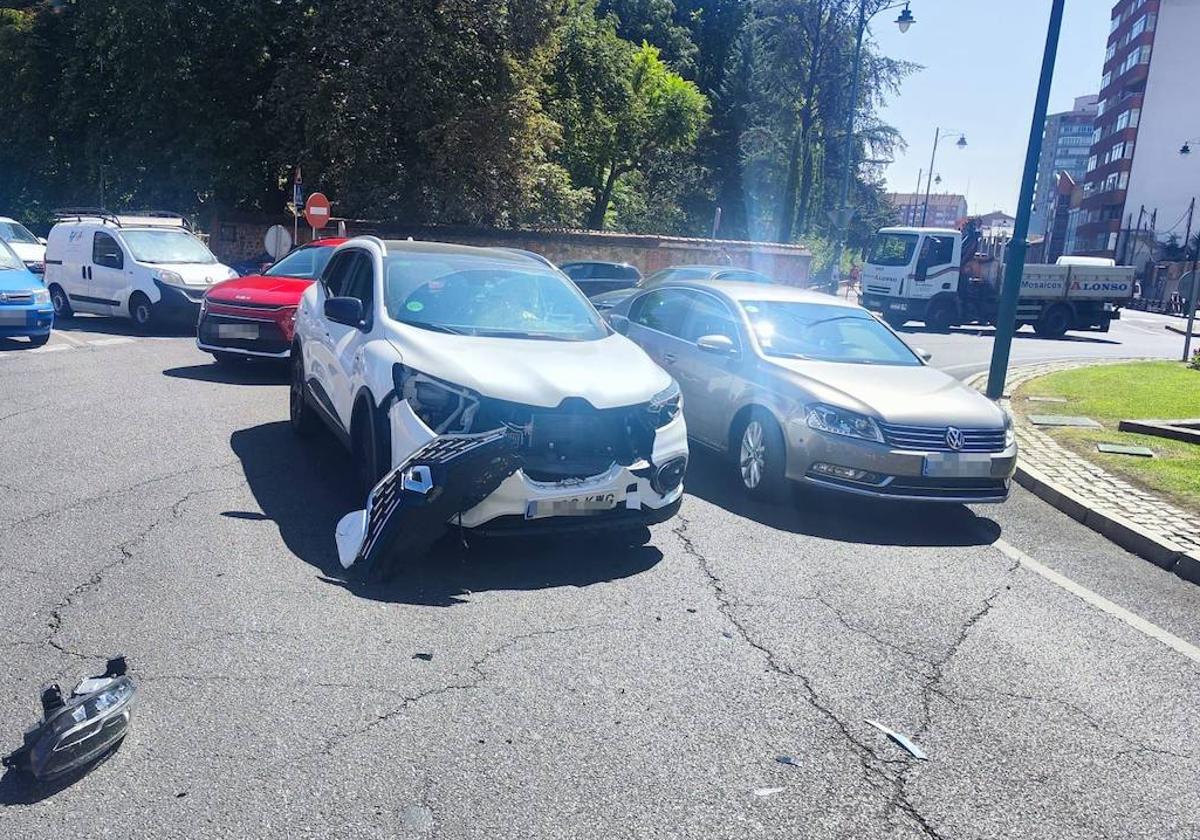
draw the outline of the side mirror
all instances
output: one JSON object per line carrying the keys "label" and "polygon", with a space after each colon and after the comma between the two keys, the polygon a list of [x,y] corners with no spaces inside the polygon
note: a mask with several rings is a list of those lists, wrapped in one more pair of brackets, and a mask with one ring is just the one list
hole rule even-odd
{"label": "side mirror", "polygon": [[718,334],[704,336],[698,339],[696,343],[698,348],[702,351],[716,355],[730,357],[737,355],[737,349],[732,339],[727,336]]}
{"label": "side mirror", "polygon": [[324,306],[324,314],[330,321],[357,328],[362,326],[364,312],[362,303],[359,299],[351,297],[333,297],[326,300]]}
{"label": "side mirror", "polygon": [[924,349],[920,348],[913,348],[915,353],[925,362],[928,363],[932,358],[932,353]]}
{"label": "side mirror", "polygon": [[612,328],[618,333],[625,335],[628,333],[629,323],[628,317],[620,314],[609,314],[608,320]]}
{"label": "side mirror", "polygon": [[43,237],[37,237],[38,242],[42,245],[44,246],[48,244],[47,238]]}

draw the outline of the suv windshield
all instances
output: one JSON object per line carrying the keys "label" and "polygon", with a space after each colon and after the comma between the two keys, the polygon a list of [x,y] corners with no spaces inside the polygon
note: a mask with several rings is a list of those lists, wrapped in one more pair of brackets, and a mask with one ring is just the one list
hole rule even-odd
{"label": "suv windshield", "polygon": [[390,318],[406,324],[437,331],[483,336],[581,341],[599,339],[609,334],[603,323],[584,296],[564,277],[535,265],[466,256],[399,254],[385,259],[385,305]]}
{"label": "suv windshield", "polygon": [[16,222],[4,221],[0,221],[0,240],[8,242],[14,242],[26,244],[39,244],[37,238],[22,225]]}
{"label": "suv windshield", "polygon": [[25,266],[23,262],[4,241],[0,241],[0,270],[24,270]]}
{"label": "suv windshield", "polygon": [[315,247],[303,247],[289,254],[262,273],[266,276],[276,276],[306,279],[313,279],[318,278],[332,255],[334,249],[325,245]]}
{"label": "suv windshield", "polygon": [[211,264],[217,261],[202,242],[186,231],[175,229],[167,230],[122,230],[121,234],[134,259],[140,262],[155,264]]}
{"label": "suv windshield", "polygon": [[888,233],[876,235],[867,263],[875,266],[894,267],[905,266],[909,264],[919,238],[917,234],[907,234]]}
{"label": "suv windshield", "polygon": [[741,306],[746,313],[762,351],[768,356],[863,364],[917,366],[921,364],[918,358],[905,344],[867,312],[850,307],[782,301],[742,301]]}

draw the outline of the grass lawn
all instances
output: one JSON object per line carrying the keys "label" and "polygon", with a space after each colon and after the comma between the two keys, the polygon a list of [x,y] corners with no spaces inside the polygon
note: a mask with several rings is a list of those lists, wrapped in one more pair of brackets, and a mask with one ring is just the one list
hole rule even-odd
{"label": "grass lawn", "polygon": [[[1022,414],[1084,415],[1103,424],[1105,429],[1041,428],[1058,442],[1109,471],[1150,490],[1161,492],[1188,509],[1200,510],[1200,444],[1191,444],[1152,436],[1117,432],[1117,425],[1121,419],[1171,419],[1200,418],[1200,373],[1179,362],[1143,362],[1100,366],[1060,372],[1033,380],[1019,388],[1012,407]],[[1095,449],[1098,442],[1150,447],[1156,454],[1154,458],[1101,454]],[[1067,403],[1029,402],[1030,395],[1067,398]]]}

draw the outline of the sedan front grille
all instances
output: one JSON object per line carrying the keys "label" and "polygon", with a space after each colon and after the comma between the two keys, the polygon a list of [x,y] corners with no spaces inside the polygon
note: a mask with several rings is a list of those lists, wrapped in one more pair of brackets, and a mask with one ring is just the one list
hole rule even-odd
{"label": "sedan front grille", "polygon": [[32,292],[0,292],[0,305],[28,305],[33,303],[34,296]]}
{"label": "sedan front grille", "polygon": [[978,453],[1002,452],[1005,448],[1005,429],[980,429],[958,428],[962,436],[962,445],[958,448],[952,447],[948,440],[950,427],[919,426],[879,423],[887,444],[897,448],[925,451],[946,452],[967,452]]}

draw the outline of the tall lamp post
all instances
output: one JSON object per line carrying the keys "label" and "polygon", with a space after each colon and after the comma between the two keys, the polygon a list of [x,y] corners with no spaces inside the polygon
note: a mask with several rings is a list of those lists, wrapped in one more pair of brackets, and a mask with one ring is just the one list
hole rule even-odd
{"label": "tall lamp post", "polygon": [[1029,137],[1025,165],[1018,202],[1018,210],[1008,255],[996,322],[996,333],[987,386],[987,396],[997,400],[1003,395],[1011,351],[1021,279],[1025,262],[1034,188],[1041,150],[1051,85],[1064,12],[1065,0],[1052,0],[1052,4],[1041,72]]}
{"label": "tall lamp post", "polygon": [[[943,128],[939,127],[935,131],[935,139],[931,156],[930,175],[927,184],[922,214],[921,225],[925,226],[927,222],[928,209],[933,178],[933,174],[939,142],[942,135],[956,133],[960,135],[955,145],[960,150],[966,148],[967,144],[965,133],[960,130]],[[940,175],[937,181],[940,185]]]}
{"label": "tall lamp post", "polygon": [[859,12],[857,25],[850,102],[847,118],[844,146],[845,167],[840,188],[839,209],[835,220],[836,244],[833,257],[831,278],[835,284],[843,256],[852,212],[848,206],[850,185],[853,168],[854,131],[860,87],[862,50],[867,25],[874,16],[888,10],[904,7],[894,22],[903,34],[917,21],[910,8],[910,0],[881,6],[868,12],[869,0],[859,0]]}
{"label": "tall lamp post", "polygon": [[[1200,292],[1200,279],[1197,272],[1198,262],[1200,258],[1200,243],[1195,243],[1197,247],[1193,247],[1193,243],[1185,239],[1184,246],[1185,260],[1189,248],[1192,249],[1191,286],[1187,299],[1188,311],[1187,325],[1183,355],[1183,361],[1188,362],[1191,350],[1191,342],[1194,326],[1198,292]],[[1183,143],[1179,151],[1180,155],[1186,157],[1191,155],[1191,143],[1200,142],[1200,138],[1193,138]],[[1191,232],[1191,215],[1189,215],[1188,239]],[[1195,208],[1195,197],[1192,201],[1192,212]]]}

